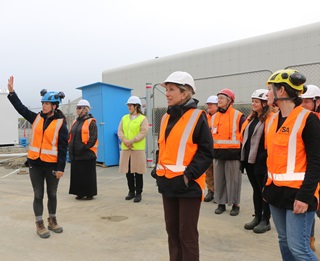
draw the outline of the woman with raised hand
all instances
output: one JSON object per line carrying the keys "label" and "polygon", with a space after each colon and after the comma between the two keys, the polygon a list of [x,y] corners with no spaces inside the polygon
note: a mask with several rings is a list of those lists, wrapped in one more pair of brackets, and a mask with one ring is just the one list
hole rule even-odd
{"label": "woman with raised hand", "polygon": [[48,199],[47,205],[48,209],[48,229],[56,233],[63,233],[63,228],[58,225],[56,216],[57,202],[57,192],[59,180],[63,176],[66,162],[68,132],[66,124],[66,119],[62,111],[58,109],[60,103],[65,96],[63,92],[59,92],[43,90],[40,93],[42,97],[41,101],[42,105],[42,111],[38,113],[32,111],[22,104],[14,89],[14,79],[12,75],[8,81],[8,87],[9,93],[8,98],[19,114],[32,124],[32,129],[28,151],[28,156],[29,174],[34,192],[33,208],[36,222],[36,230],[38,235],[42,238],[48,238],[50,235],[44,224],[42,216],[44,207],[43,200],[45,188],[45,182]]}

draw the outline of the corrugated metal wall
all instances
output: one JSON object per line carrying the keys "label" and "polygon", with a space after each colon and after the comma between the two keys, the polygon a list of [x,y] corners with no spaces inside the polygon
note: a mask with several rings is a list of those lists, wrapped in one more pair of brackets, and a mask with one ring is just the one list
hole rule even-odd
{"label": "corrugated metal wall", "polygon": [[[127,87],[133,89],[133,94],[143,98],[146,94],[145,86],[147,82],[153,85],[161,82],[173,71],[180,70],[189,72],[195,79],[202,78],[211,78],[216,79],[211,85],[206,84],[204,87],[199,81],[197,87],[198,93],[194,96],[200,100],[199,104],[203,106],[209,93],[205,90],[210,89],[212,95],[217,90],[228,86],[222,86],[217,79],[222,78],[224,82],[233,81],[238,77],[241,84],[239,87],[241,91],[236,88],[234,91],[243,93],[245,88],[249,88],[248,92],[251,92],[251,88],[252,82],[245,83],[245,79],[241,77],[247,73],[266,70],[272,72],[290,66],[307,64],[320,62],[320,23],[313,24],[270,34],[201,49],[193,51],[156,59],[111,70],[107,70],[102,73],[102,81],[106,83],[114,84]],[[263,88],[265,83],[265,78],[261,77],[261,81],[255,81],[256,88]],[[319,79],[312,79],[312,83],[320,85]],[[238,102],[246,102],[238,94]],[[226,75],[230,75],[230,80],[225,79]],[[310,76],[306,74],[307,78]]]}

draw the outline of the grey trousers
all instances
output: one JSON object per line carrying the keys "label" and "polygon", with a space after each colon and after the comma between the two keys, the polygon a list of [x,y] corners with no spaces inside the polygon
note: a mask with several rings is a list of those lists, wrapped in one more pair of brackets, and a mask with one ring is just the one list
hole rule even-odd
{"label": "grey trousers", "polygon": [[242,178],[240,170],[240,160],[231,160],[213,159],[214,171],[214,184],[215,202],[219,204],[228,204],[229,206],[235,204],[240,204],[240,196],[241,192]]}

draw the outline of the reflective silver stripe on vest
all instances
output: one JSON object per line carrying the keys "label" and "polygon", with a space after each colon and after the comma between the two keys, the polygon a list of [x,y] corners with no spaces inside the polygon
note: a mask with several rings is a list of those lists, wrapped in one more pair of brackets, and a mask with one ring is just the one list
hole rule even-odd
{"label": "reflective silver stripe on vest", "polygon": [[52,140],[52,150],[45,154],[56,155],[58,154],[57,149],[58,151],[57,147],[57,143],[59,131],[63,123],[63,119],[57,119],[57,122],[55,130],[53,139]]}
{"label": "reflective silver stripe on vest", "polygon": [[269,122],[268,123],[266,130],[266,136],[270,128],[272,123],[276,117],[279,113],[280,112],[275,112],[277,113],[274,113],[271,117]]}
{"label": "reflective silver stripe on vest", "polygon": [[292,130],[290,134],[288,146],[287,168],[287,173],[293,173],[296,165],[296,159],[297,139],[297,133],[302,123],[304,117],[308,111],[308,110],[305,109],[301,111],[297,117]]}
{"label": "reflective silver stripe on vest", "polygon": [[32,147],[34,146],[30,146],[29,145],[28,150],[39,153],[40,152],[40,148]]}
{"label": "reflective silver stripe on vest", "polygon": [[186,166],[180,165],[181,166],[175,165],[169,165],[167,164],[163,166],[159,164],[157,164],[157,168],[155,169],[160,170],[162,170],[167,169],[173,172],[183,172],[186,168]]}
{"label": "reflective silver stripe on vest", "polygon": [[56,126],[52,140],[51,146],[52,144],[52,148],[51,150],[47,150],[43,149],[41,151],[42,154],[52,155],[56,156],[58,153],[57,146],[57,142],[59,130],[61,128],[63,121],[63,119],[57,119],[57,123]]}
{"label": "reflective silver stripe on vest", "polygon": [[212,114],[211,121],[211,126],[210,127],[212,132],[213,128],[214,120],[217,114],[216,112],[213,116]]}
{"label": "reflective silver stripe on vest", "polygon": [[199,109],[195,109],[192,114],[184,130],[181,138],[180,141],[178,152],[177,160],[176,165],[181,166],[183,165],[183,161],[185,154],[185,150],[188,138],[189,138],[191,131],[194,125],[198,115],[200,111]]}
{"label": "reflective silver stripe on vest", "polygon": [[273,180],[278,181],[303,181],[305,176],[305,172],[288,172],[284,174],[273,174],[269,172],[268,173],[268,177]]}
{"label": "reflective silver stripe on vest", "polygon": [[161,129],[163,124],[168,114],[166,113],[165,113],[162,118],[160,124],[160,131]]}
{"label": "reflective silver stripe on vest", "polygon": [[[239,113],[238,109],[237,111],[236,109],[234,115],[233,119],[232,134],[232,139],[230,140],[214,140],[214,143],[217,144],[240,144],[240,141],[236,139],[237,125],[237,120]],[[216,115],[215,113],[214,117]],[[212,124],[213,126],[213,121]]]}
{"label": "reflective silver stripe on vest", "polygon": [[[199,109],[195,109],[192,113],[190,118],[182,134],[179,145],[177,158],[176,163],[175,165],[166,165],[164,166],[174,172],[184,171],[187,167],[183,165],[183,162],[185,154],[185,150],[187,143],[187,141],[191,133],[193,127],[197,119],[198,115],[201,110]],[[163,169],[163,167],[159,164],[157,164],[157,169]],[[161,126],[162,124],[164,122],[161,122]]]}
{"label": "reflective silver stripe on vest", "polygon": [[279,181],[289,181],[300,180],[304,180],[305,174],[305,172],[294,172],[294,171],[296,164],[296,160],[297,138],[297,133],[301,125],[305,115],[308,113],[308,110],[304,109],[298,114],[289,137],[288,147],[287,168],[286,173],[282,174],[274,174],[268,173],[269,178]]}
{"label": "reflective silver stripe on vest", "polygon": [[43,150],[45,149],[41,150],[42,155],[43,154],[56,156],[57,155],[57,151],[51,150]]}
{"label": "reflective silver stripe on vest", "polygon": [[[32,125],[32,129],[35,129],[41,118],[40,114],[38,114],[35,120]],[[40,152],[40,148],[32,147],[34,146],[29,145],[28,150],[30,150],[38,153]],[[33,144],[34,140],[34,131],[31,132],[30,144]]]}

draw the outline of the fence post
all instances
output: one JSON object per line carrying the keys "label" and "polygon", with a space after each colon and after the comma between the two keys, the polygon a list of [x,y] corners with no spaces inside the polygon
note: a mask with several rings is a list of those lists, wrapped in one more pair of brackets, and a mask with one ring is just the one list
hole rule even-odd
{"label": "fence post", "polygon": [[151,100],[152,96],[152,84],[150,83],[146,83],[146,115],[149,125],[147,137],[147,167],[153,167],[153,155],[152,157],[153,149],[153,142],[152,123],[152,104]]}

